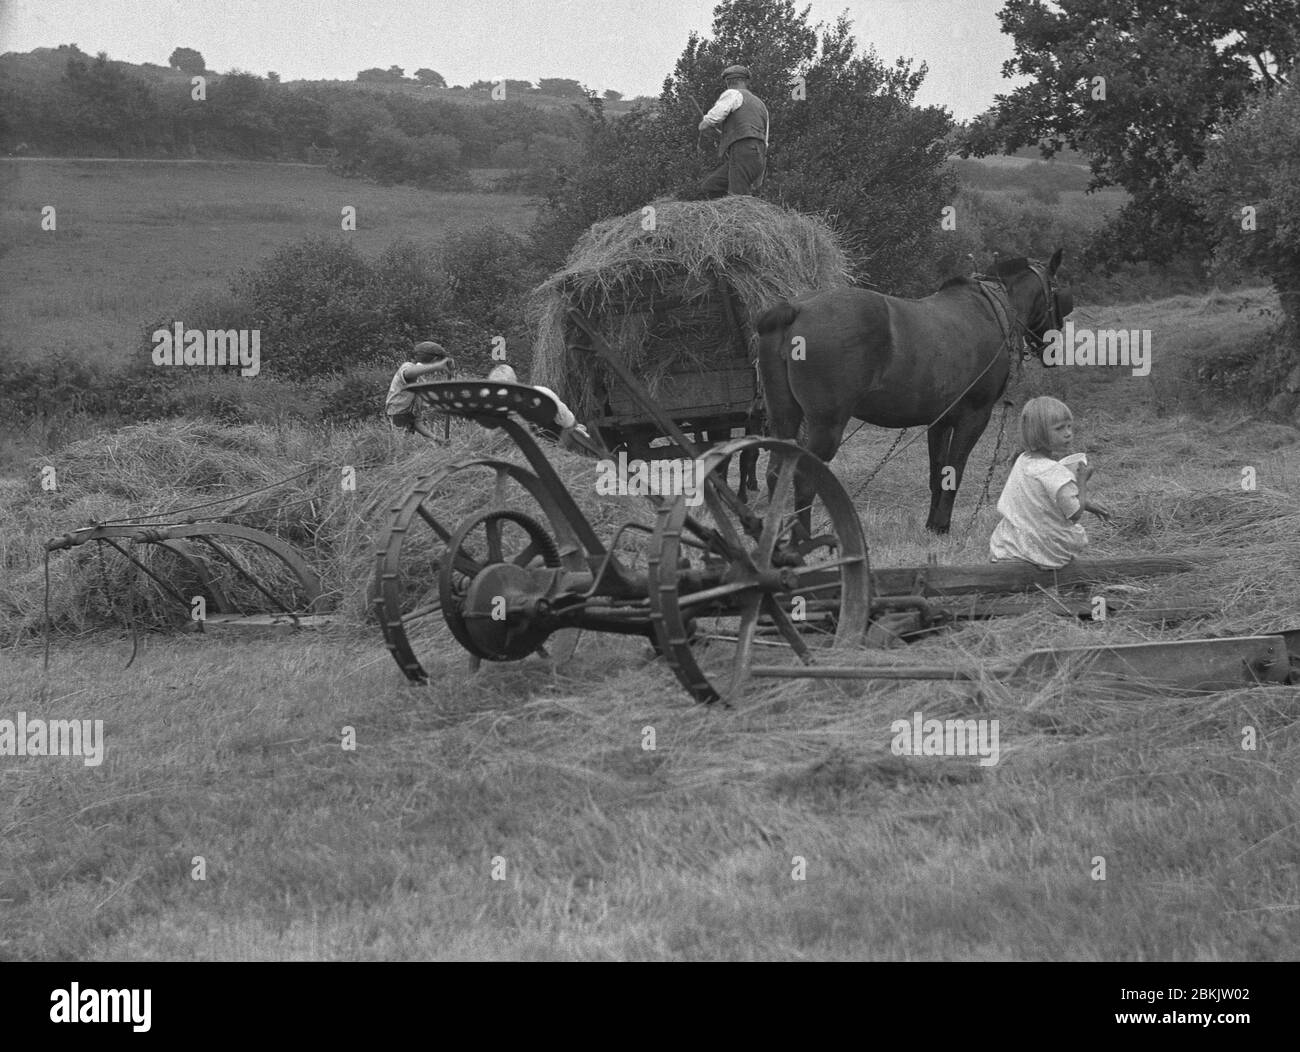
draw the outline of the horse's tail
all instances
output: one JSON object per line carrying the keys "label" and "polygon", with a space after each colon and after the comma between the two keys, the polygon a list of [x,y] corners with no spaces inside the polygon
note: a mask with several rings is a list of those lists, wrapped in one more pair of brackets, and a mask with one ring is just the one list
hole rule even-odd
{"label": "horse's tail", "polygon": [[782,300],[760,314],[756,320],[756,328],[759,335],[758,348],[758,372],[761,391],[766,411],[767,431],[779,439],[794,439],[804,415],[790,384],[787,363],[787,330],[799,314],[799,307],[786,300]]}

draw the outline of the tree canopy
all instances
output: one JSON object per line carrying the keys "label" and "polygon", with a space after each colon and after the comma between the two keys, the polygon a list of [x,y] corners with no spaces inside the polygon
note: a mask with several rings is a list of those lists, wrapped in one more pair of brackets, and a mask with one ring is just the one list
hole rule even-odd
{"label": "tree canopy", "polygon": [[1206,231],[1185,177],[1203,161],[1207,135],[1254,97],[1283,85],[1300,43],[1300,0],[1062,0],[1049,6],[1044,0],[1007,0],[997,17],[1015,42],[1015,56],[1003,65],[1004,76],[1027,75],[1033,80],[998,99],[992,110],[972,127],[963,152],[979,155],[1042,143],[1047,157],[1066,146],[1089,154],[1095,185],[1122,185],[1133,197],[1117,220],[1104,251],[1113,259],[1146,257],[1163,263],[1183,253],[1202,255],[1207,251]]}
{"label": "tree canopy", "polygon": [[590,223],[642,207],[660,195],[689,196],[705,173],[717,165],[716,137],[697,132],[701,109],[709,109],[722,89],[721,71],[740,61],[752,70],[751,89],[765,102],[771,119],[771,144],[763,196],[802,211],[826,213],[852,246],[866,278],[890,291],[919,292],[933,287],[941,208],[950,201],[954,186],[945,164],[951,121],[945,111],[913,105],[927,68],[912,69],[905,60],[886,67],[871,50],[860,54],[847,18],[816,27],[788,0],[724,0],[715,8],[711,37],[690,36],[654,108],[639,108],[617,120],[606,119],[601,101],[592,96],[587,113],[587,153],[581,164],[570,166],[548,197],[548,216],[540,235],[560,256]]}
{"label": "tree canopy", "polygon": [[171,67],[193,75],[205,73],[205,61],[200,52],[195,49],[186,47],[176,47],[169,57],[167,64]]}
{"label": "tree canopy", "polygon": [[1207,145],[1205,162],[1190,181],[1191,190],[1216,240],[1216,259],[1264,274],[1273,281],[1291,327],[1292,344],[1300,364],[1300,223],[1295,218],[1300,215],[1300,85],[1292,83],[1239,114]]}

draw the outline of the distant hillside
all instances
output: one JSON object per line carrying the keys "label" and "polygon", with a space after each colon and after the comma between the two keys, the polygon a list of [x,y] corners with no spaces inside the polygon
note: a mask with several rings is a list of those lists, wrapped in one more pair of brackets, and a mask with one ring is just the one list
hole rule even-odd
{"label": "distant hillside", "polygon": [[[414,99],[472,105],[494,103],[489,90],[453,86],[445,88],[431,87],[410,78],[398,84],[351,79],[282,81],[285,88],[328,87],[403,95]],[[61,45],[54,48],[37,48],[27,53],[9,52],[0,55],[0,79],[8,78],[34,85],[55,83],[63,78],[68,58],[76,55],[91,62],[94,58],[73,45]],[[152,63],[139,64],[109,59],[112,68],[128,73],[156,86],[173,86],[189,88],[191,73]],[[577,96],[555,96],[534,88],[527,91],[510,90],[506,100],[545,110],[555,110],[583,104],[584,98]],[[641,97],[633,99],[603,100],[606,114],[617,115],[631,111],[636,105],[654,103],[653,99]],[[218,83],[226,76],[243,71],[233,70],[224,74],[208,69],[203,74],[210,83]]]}
{"label": "distant hillside", "polygon": [[[502,100],[493,100],[490,89],[472,89],[461,86],[439,88],[412,82],[396,84],[335,80],[297,80],[284,82],[286,86],[335,86],[364,91],[377,91],[402,95],[421,100],[445,102],[472,106],[498,104]],[[506,100],[545,110],[562,110],[575,105],[584,105],[584,99],[576,96],[554,96],[535,89],[529,91],[508,91]],[[615,116],[627,113],[639,105],[653,105],[656,100],[644,97],[634,99],[602,100],[606,115]]]}
{"label": "distant hillside", "polygon": [[[484,90],[426,88],[414,83],[303,81],[290,83],[235,70],[222,74],[206,72],[205,98],[195,99],[190,73],[153,64],[133,64],[85,54],[73,45],[0,55],[0,150],[11,155],[233,159],[325,163],[340,174],[443,189],[469,188],[469,169],[510,169],[514,187],[532,192],[547,183],[556,171],[577,160],[582,133],[577,111],[586,101],[515,90],[498,103]],[[627,111],[633,103],[608,102],[609,112]]]}

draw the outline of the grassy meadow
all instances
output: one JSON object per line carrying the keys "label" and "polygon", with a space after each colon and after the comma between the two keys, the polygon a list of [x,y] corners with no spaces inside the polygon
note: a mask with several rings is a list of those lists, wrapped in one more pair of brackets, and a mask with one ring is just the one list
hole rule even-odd
{"label": "grassy meadow", "polygon": [[[373,256],[399,238],[434,245],[452,231],[490,221],[514,230],[530,222],[536,208],[530,198],[511,194],[437,193],[404,186],[380,186],[334,176],[322,168],[242,162],[73,161],[0,159],[0,297],[0,315],[5,321],[3,338],[11,354],[43,354],[62,349],[116,365],[138,351],[143,327],[164,313],[179,310],[202,293],[223,291],[232,272],[251,265],[291,240],[334,233],[353,239],[362,252]],[[341,231],[341,209],[356,207],[356,232]],[[55,206],[57,231],[41,230],[42,208]]]}
{"label": "grassy meadow", "polygon": [[[475,675],[448,634],[424,688],[406,684],[365,615],[363,588],[386,509],[412,478],[459,454],[503,454],[498,439],[461,423],[435,447],[368,425],[349,430],[230,428],[185,421],[143,425],[43,454],[6,485],[0,505],[0,717],[103,719],[104,761],[0,756],[0,960],[430,959],[729,960],[1285,960],[1300,952],[1300,688],[1244,688],[1208,696],[1120,699],[1096,684],[1061,676],[1029,685],[794,681],[757,685],[731,709],[695,706],[641,641],[583,635],[570,662],[487,665]],[[1196,571],[1126,584],[1111,593],[1154,606],[1213,604],[1212,617],[1164,630],[1120,617],[1086,624],[1055,616],[1045,594],[1035,615],[967,625],[908,647],[899,661],[999,663],[1037,647],[1300,626],[1300,431],[1231,409],[1192,380],[1195,370],[1268,331],[1271,294],[1248,290],[1075,310],[1075,325],[1153,330],[1152,374],[1023,365],[1008,394],[1017,406],[1038,393],[1064,398],[1076,413],[1076,442],[1097,469],[1093,492],[1118,513],[1112,524],[1086,520],[1095,555],[1199,553]],[[51,665],[42,671],[43,540],[87,521],[175,507],[262,485],[308,466],[327,470],[246,504],[247,521],[293,537],[321,573],[339,619],[331,628],[294,634],[145,633],[133,664],[131,633],[109,617],[125,576],[98,590],[92,553],[60,553],[51,559]],[[41,317],[59,298],[6,284],[4,308],[40,346],[52,332],[116,324],[124,341],[160,300],[94,307],[92,288],[184,297],[316,222],[328,230],[343,203],[356,202],[371,251],[397,236],[527,206],[510,198],[424,195],[342,183],[308,168],[268,175],[267,217],[237,219],[216,167],[197,176],[213,195],[195,204],[174,174],[127,175],[118,190],[157,185],[159,200],[117,205],[119,232],[190,199],[184,229],[158,218],[155,263],[82,230],[97,266],[64,314]],[[928,538],[925,439],[910,442],[862,489],[895,434],[864,426],[832,465],[859,506],[875,566],[985,562],[998,494],[1019,444],[1015,408],[999,445],[997,415],[968,466],[949,538]],[[1000,720],[1000,763],[892,755],[890,722],[914,714]],[[556,465],[605,538],[624,517],[650,518],[641,501],[597,499],[590,463],[556,450]],[[21,234],[2,264],[63,277],[65,265],[31,234]],[[185,244],[225,245],[209,273],[169,274]],[[113,263],[151,269],[159,289],[109,273]],[[35,471],[47,461],[60,470],[61,493],[43,493]],[[357,493],[344,496],[332,481],[343,463],[357,466]],[[1255,467],[1258,489],[1241,490],[1241,468]],[[1255,728],[1257,749],[1242,749],[1244,727]],[[458,492],[467,509],[485,495]],[[369,208],[386,219],[367,231]]]}

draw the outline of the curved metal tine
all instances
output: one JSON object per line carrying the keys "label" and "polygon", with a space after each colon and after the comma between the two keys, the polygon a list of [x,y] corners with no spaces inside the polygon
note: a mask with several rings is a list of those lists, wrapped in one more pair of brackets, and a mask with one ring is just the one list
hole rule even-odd
{"label": "curved metal tine", "polygon": [[190,600],[183,596],[168,582],[155,573],[108,537],[98,538],[113,548],[124,558],[141,570],[151,578],[180,604],[183,608],[189,610]]}
{"label": "curved metal tine", "polygon": [[283,613],[290,617],[296,626],[298,622],[298,617],[289,604],[285,604],[275,595],[268,590],[251,574],[245,569],[219,544],[206,535],[199,535],[197,539],[209,546],[241,576],[245,579]]}
{"label": "curved metal tine", "polygon": [[763,528],[759,543],[759,559],[765,563],[770,563],[777,540],[790,528],[788,523],[782,524],[778,531],[778,525],[785,519],[783,508],[793,486],[794,476],[797,470],[798,456],[791,451],[783,449],[777,480],[772,492],[767,511],[763,519]]}

